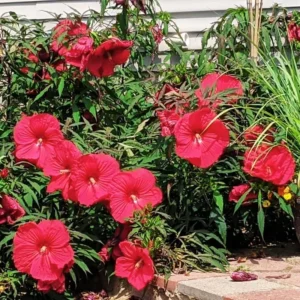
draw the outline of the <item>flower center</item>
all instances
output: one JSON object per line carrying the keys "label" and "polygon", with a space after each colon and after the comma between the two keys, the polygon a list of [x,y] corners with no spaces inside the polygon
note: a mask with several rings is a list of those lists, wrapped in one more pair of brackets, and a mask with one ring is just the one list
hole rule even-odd
{"label": "flower center", "polygon": [[60,174],[65,174],[70,172],[70,170],[68,169],[62,169],[64,170],[60,170]]}
{"label": "flower center", "polygon": [[142,267],[143,263],[143,260],[141,259],[135,264],[135,268],[138,269],[141,267]]}
{"label": "flower center", "polygon": [[112,56],[110,52],[108,51],[106,54],[107,58],[111,61],[112,60]]}
{"label": "flower center", "polygon": [[92,176],[89,180],[92,185],[95,185],[96,183],[96,181]]}
{"label": "flower center", "polygon": [[130,197],[135,204],[139,203],[138,202],[138,197],[134,195],[131,195]]}
{"label": "flower center", "polygon": [[37,141],[37,145],[40,146],[41,146],[41,145],[43,141],[42,137],[41,139],[40,137]]}
{"label": "flower center", "polygon": [[198,133],[196,133],[195,136],[195,142],[199,144],[201,144],[203,141],[200,134]]}
{"label": "flower center", "polygon": [[40,250],[40,253],[45,253],[47,249],[47,247],[46,246],[42,246]]}

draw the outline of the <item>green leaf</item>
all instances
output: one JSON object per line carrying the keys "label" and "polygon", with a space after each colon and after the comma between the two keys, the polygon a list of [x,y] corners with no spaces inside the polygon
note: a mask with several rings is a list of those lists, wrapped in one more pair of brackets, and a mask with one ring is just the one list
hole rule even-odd
{"label": "green leaf", "polygon": [[0,248],[5,245],[8,243],[6,242],[8,242],[14,238],[15,234],[15,232],[11,232],[11,233],[7,235],[3,238],[1,239],[0,244]]}
{"label": "green leaf", "polygon": [[265,220],[265,215],[262,206],[262,193],[260,189],[258,196],[258,211],[257,218],[259,230],[261,234],[263,240],[264,240],[264,236]]}
{"label": "green leaf", "polygon": [[65,83],[64,77],[61,77],[60,82],[58,88],[59,97],[61,97],[62,94],[64,89]]}
{"label": "green leaf", "polygon": [[234,214],[236,213],[246,198],[249,193],[251,192],[252,188],[252,187],[244,193],[236,204],[234,210]]}
{"label": "green leaf", "polygon": [[213,196],[215,200],[216,204],[219,209],[221,214],[223,213],[224,204],[223,197],[219,191],[214,191]]}
{"label": "green leaf", "polygon": [[73,104],[72,107],[72,115],[75,122],[75,123],[79,123],[80,119],[80,113],[77,105],[75,104]]}

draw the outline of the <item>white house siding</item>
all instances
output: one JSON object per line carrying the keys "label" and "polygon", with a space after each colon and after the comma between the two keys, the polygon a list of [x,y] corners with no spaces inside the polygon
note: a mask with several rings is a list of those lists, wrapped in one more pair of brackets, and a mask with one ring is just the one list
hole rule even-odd
{"label": "white house siding", "polygon": [[[188,33],[190,38],[189,49],[199,49],[201,46],[201,38],[203,31],[219,18],[228,8],[238,6],[246,6],[246,0],[164,0],[160,0],[160,4],[163,10],[171,13],[173,18],[181,32]],[[100,11],[100,0],[75,0],[71,1],[65,0],[60,1],[42,0],[0,0],[0,16],[6,12],[12,11],[29,19],[42,20],[49,20],[49,26],[52,26],[51,16],[48,12],[59,14],[68,13],[72,12],[72,8],[82,13],[90,9]],[[285,7],[289,10],[300,9],[300,0],[277,0],[279,4]],[[269,8],[274,4],[275,0],[264,0],[264,7]]]}

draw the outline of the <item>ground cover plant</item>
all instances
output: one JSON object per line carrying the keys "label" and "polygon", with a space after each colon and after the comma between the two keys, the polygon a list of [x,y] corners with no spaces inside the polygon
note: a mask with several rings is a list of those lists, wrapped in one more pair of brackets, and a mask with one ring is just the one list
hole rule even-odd
{"label": "ground cover plant", "polygon": [[[46,24],[25,20],[11,13],[1,17],[1,69],[0,136],[1,142],[0,171],[0,299],[86,299],[90,297],[107,298],[108,284],[113,275],[127,280],[135,289],[142,290],[152,283],[155,274],[187,273],[193,269],[226,269],[227,247],[232,245],[291,238],[293,213],[298,193],[297,171],[299,163],[297,109],[299,100],[297,54],[300,26],[297,13],[288,16],[284,10],[275,7],[271,20],[265,13],[262,20],[261,62],[248,60],[250,44],[245,34],[249,25],[247,8],[231,10],[207,32],[203,40],[204,48],[201,52],[184,51],[167,37],[171,29],[178,31],[169,14],[155,9],[156,3],[140,1],[101,1],[101,12],[89,11],[82,15],[75,12],[66,16],[55,16],[57,23],[54,28],[46,29]],[[162,61],[157,60],[158,46],[164,39],[171,49]],[[221,47],[208,47],[205,42],[214,37]],[[279,52],[284,56],[275,61],[267,53]],[[235,18],[246,29],[229,26]],[[107,18],[107,9],[115,9],[116,17]],[[273,236],[268,235],[268,226],[279,228]],[[292,98],[295,106],[289,112],[286,105]],[[179,59],[177,64],[170,64],[174,55]],[[286,37],[285,45],[278,41]],[[286,45],[292,52],[286,54]]]}

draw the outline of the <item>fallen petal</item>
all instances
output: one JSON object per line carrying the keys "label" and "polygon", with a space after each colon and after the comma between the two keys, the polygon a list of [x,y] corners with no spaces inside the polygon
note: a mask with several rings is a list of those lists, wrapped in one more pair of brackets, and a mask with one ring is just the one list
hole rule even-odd
{"label": "fallen petal", "polygon": [[257,280],[258,278],[258,276],[254,274],[249,273],[242,271],[238,272],[233,272],[230,276],[233,281],[246,281]]}

